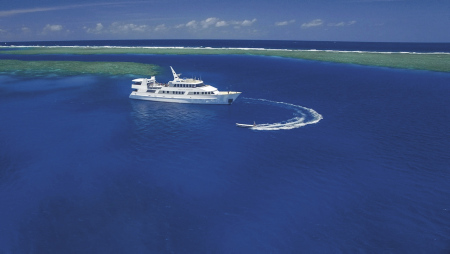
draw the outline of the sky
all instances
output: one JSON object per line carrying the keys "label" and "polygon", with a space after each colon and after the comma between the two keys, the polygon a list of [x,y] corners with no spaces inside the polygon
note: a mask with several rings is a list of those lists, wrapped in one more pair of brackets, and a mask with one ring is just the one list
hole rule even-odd
{"label": "sky", "polygon": [[76,40],[166,39],[235,39],[270,40],[335,41],[390,42],[450,42],[450,0],[258,0],[139,0],[133,1],[111,0],[0,0],[0,42],[23,41]]}

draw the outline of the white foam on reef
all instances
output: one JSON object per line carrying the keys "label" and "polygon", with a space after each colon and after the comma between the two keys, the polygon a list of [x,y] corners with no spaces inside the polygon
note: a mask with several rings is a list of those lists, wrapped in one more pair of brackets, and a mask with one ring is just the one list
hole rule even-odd
{"label": "white foam on reef", "polygon": [[297,105],[284,102],[280,102],[263,99],[243,98],[245,102],[261,103],[278,106],[283,108],[290,109],[294,111],[294,117],[285,121],[274,123],[258,124],[251,130],[269,131],[284,130],[288,130],[302,127],[307,125],[314,124],[318,123],[321,119],[323,119],[322,115],[318,113],[314,110],[309,108]]}
{"label": "white foam on reef", "polygon": [[98,49],[156,49],[176,49],[199,50],[231,50],[254,51],[275,51],[298,52],[317,52],[340,53],[362,53],[383,54],[416,54],[421,55],[446,54],[450,54],[450,52],[394,52],[372,51],[368,51],[334,50],[328,50],[306,49],[279,49],[257,48],[240,48],[224,47],[220,48],[206,47],[189,47],[175,46],[171,47],[167,46],[148,46],[150,47],[142,46],[75,46],[37,46],[39,45],[32,46],[28,46],[14,45],[6,46],[0,45],[0,49],[3,48],[75,48]]}

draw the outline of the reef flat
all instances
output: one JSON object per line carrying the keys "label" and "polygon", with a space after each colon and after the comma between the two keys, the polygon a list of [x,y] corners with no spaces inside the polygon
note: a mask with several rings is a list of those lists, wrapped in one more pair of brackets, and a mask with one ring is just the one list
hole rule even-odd
{"label": "reef flat", "polygon": [[384,67],[425,70],[444,72],[450,72],[450,53],[425,53],[403,52],[380,52],[358,51],[311,50],[295,50],[273,49],[233,48],[196,48],[174,47],[86,47],[79,46],[71,47],[56,46],[54,47],[12,47],[0,47],[0,54],[16,54],[25,55],[40,54],[42,55],[49,54],[152,54],[189,55],[241,55],[270,56],[311,60],[341,63]]}
{"label": "reef flat", "polygon": [[89,74],[112,75],[146,75],[144,76],[155,75],[158,71],[158,67],[154,65],[129,62],[96,62],[74,61],[33,61],[11,60],[0,60],[0,73],[4,73],[25,76],[46,76],[50,75],[59,76],[65,76]]}

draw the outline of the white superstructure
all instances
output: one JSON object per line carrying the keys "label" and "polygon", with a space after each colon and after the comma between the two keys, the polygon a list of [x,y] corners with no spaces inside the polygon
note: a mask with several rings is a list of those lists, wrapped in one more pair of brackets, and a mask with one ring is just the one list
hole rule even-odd
{"label": "white superstructure", "polygon": [[141,78],[132,80],[132,88],[133,90],[129,97],[133,99],[147,100],[165,102],[185,103],[206,104],[232,104],[241,93],[242,92],[226,91],[218,91],[216,87],[204,84],[202,80],[181,78],[180,75],[175,72],[172,67],[170,67],[173,74],[174,80],[167,83],[158,83],[153,75],[150,79],[146,78]]}

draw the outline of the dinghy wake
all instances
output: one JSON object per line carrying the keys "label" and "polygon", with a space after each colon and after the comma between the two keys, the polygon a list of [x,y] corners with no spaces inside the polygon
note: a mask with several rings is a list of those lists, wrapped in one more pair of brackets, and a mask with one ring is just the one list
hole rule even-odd
{"label": "dinghy wake", "polygon": [[259,103],[269,105],[277,106],[285,109],[289,109],[294,111],[293,113],[294,117],[285,121],[274,123],[257,124],[250,129],[254,130],[267,131],[284,130],[288,130],[302,127],[307,125],[314,124],[318,123],[321,119],[323,119],[322,115],[318,113],[314,110],[309,108],[297,105],[284,102],[280,102],[263,99],[246,98],[242,98],[244,103]]}

